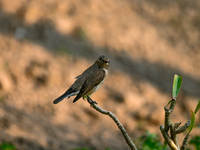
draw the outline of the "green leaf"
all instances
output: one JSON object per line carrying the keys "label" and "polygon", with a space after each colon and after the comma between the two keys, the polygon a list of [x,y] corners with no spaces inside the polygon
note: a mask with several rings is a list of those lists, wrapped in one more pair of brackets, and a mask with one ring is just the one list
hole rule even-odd
{"label": "green leaf", "polygon": [[174,78],[173,85],[172,96],[174,100],[176,100],[176,96],[177,97],[181,87],[182,83],[182,76],[180,75],[176,75],[175,73]]}
{"label": "green leaf", "polygon": [[0,145],[0,149],[3,150],[15,150],[15,146],[12,144],[6,143],[4,143]]}
{"label": "green leaf", "polygon": [[167,105],[168,106],[173,100],[170,100]]}
{"label": "green leaf", "polygon": [[193,111],[191,110],[190,109],[191,113],[191,123],[190,128],[188,133],[189,135],[194,126],[195,122],[195,115]]}
{"label": "green leaf", "polygon": [[199,101],[194,112],[196,114],[200,108],[200,99]]}

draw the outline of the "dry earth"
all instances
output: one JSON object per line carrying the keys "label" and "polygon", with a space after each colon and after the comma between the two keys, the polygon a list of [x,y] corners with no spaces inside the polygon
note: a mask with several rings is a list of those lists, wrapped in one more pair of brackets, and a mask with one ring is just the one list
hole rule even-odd
{"label": "dry earth", "polygon": [[[125,127],[137,146],[141,144],[136,140],[147,130],[160,134],[159,127],[163,122],[164,118],[163,108],[171,98],[173,74],[181,74],[184,80],[181,93],[177,101],[177,105],[172,116],[173,121],[185,123],[190,117],[190,110],[194,110],[200,96],[200,2],[193,0],[162,1],[118,0],[103,1],[97,0],[50,0],[46,1],[40,0],[0,0],[0,142],[12,142],[18,150],[67,150],[86,147],[97,150],[108,148],[118,150],[129,149],[122,135],[112,120],[108,117],[100,114],[91,108],[87,102],[80,100],[76,103],[72,103],[73,97],[56,105],[52,104],[53,100],[64,92],[74,82],[74,78],[93,63],[99,55],[103,54],[110,58],[111,62],[107,79],[103,85],[92,97],[97,102],[99,106],[114,113]],[[200,134],[199,128],[192,131],[192,136]],[[198,118],[197,123],[200,123]]]}

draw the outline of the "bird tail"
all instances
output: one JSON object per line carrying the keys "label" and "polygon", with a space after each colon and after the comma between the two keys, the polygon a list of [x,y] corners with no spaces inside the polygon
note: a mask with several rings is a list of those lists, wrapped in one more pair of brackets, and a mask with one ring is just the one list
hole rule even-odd
{"label": "bird tail", "polygon": [[63,100],[67,97],[69,97],[69,93],[65,92],[65,93],[53,101],[53,104],[56,104]]}

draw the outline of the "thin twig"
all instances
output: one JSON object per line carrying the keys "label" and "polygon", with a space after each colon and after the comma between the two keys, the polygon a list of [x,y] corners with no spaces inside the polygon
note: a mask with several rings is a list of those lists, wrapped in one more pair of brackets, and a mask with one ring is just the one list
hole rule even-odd
{"label": "thin twig", "polygon": [[170,126],[170,130],[171,138],[174,143],[177,147],[179,150],[180,148],[178,143],[177,134],[174,133],[175,129],[175,124],[171,124]]}
{"label": "thin twig", "polygon": [[169,146],[172,150],[179,150],[175,143],[173,141],[169,136],[167,132],[165,132],[165,129],[163,123],[160,127],[161,132],[165,140]]}
{"label": "thin twig", "polygon": [[168,132],[170,124],[171,124],[170,120],[169,116],[170,118],[170,115],[172,112],[175,106],[176,102],[176,100],[172,99],[171,102],[169,109],[168,110],[167,106],[164,107],[165,113],[165,124],[164,129],[165,127],[165,132]]}
{"label": "thin twig", "polygon": [[187,142],[189,138],[189,134],[187,134],[183,141],[181,148],[181,150],[185,150],[187,145]]}
{"label": "thin twig", "polygon": [[183,126],[176,129],[175,129],[174,133],[177,134],[184,133],[182,132],[186,131],[186,129],[190,126],[191,122],[191,119],[189,120],[184,124],[186,125],[183,125]]}
{"label": "thin twig", "polygon": [[[171,123],[170,119],[170,115],[173,111],[174,108],[176,104],[176,100],[172,99],[171,102],[169,109],[168,110],[167,106],[164,107],[165,113],[165,120],[164,125],[161,125],[160,128],[162,134],[165,140],[169,146],[172,150],[179,150],[179,147],[176,134],[174,134],[174,125],[175,124]],[[169,129],[170,129],[171,139],[170,136],[168,134]]]}
{"label": "thin twig", "polygon": [[95,109],[101,113],[107,115],[111,117],[117,125],[118,127],[121,131],[126,141],[126,142],[129,146],[131,150],[137,150],[136,146],[134,144],[130,138],[128,134],[123,126],[118,119],[112,112],[108,111],[105,110],[100,107],[95,103],[97,102],[95,102],[88,96],[87,95],[87,100],[90,105]]}
{"label": "thin twig", "polygon": [[[180,148],[178,143],[177,134],[183,133],[190,125],[191,124],[191,120],[190,120],[187,122],[181,127],[179,127],[181,123],[172,123],[170,120],[170,116],[173,111],[174,108],[176,104],[176,100],[174,99],[173,99],[169,102],[171,102],[169,109],[168,110],[167,106],[164,107],[165,113],[165,117],[164,126],[163,123],[160,127],[161,132],[165,140],[169,146],[172,150],[179,150]],[[189,134],[188,136],[187,134],[182,144],[181,149],[181,150],[185,150],[188,138],[189,138]],[[169,137],[168,131],[169,131],[170,135]]]}

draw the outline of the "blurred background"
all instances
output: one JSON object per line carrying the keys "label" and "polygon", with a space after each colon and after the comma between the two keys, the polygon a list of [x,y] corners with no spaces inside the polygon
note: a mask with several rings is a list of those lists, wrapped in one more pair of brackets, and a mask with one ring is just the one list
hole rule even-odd
{"label": "blurred background", "polygon": [[[91,108],[89,104],[81,99],[73,104],[73,98],[67,99],[56,105],[52,105],[53,100],[65,92],[74,81],[76,76],[80,74],[93,63],[102,54],[106,55],[111,61],[108,75],[102,87],[92,95],[92,99],[96,101],[103,109],[112,111],[122,123],[137,146],[141,144],[138,139],[147,130],[160,136],[163,141],[158,127],[164,122],[164,107],[171,99],[173,76],[177,74],[183,75],[183,85],[177,100],[177,104],[171,116],[172,121],[185,123],[190,117],[190,110],[194,110],[200,97],[200,1],[192,0],[162,0],[158,1],[154,0],[112,0],[108,1],[92,0],[7,0],[0,0],[0,142],[13,143],[16,148],[22,150],[68,150],[85,147],[98,150],[109,149],[129,149],[121,133],[114,122],[107,116],[100,114]],[[200,130],[196,128],[191,132],[191,137],[200,134]],[[184,136],[180,136],[178,140],[182,140]],[[196,124],[200,123],[198,118]]]}

